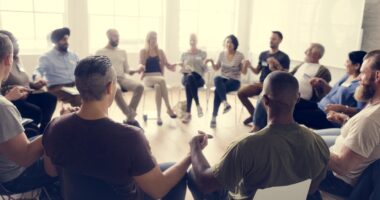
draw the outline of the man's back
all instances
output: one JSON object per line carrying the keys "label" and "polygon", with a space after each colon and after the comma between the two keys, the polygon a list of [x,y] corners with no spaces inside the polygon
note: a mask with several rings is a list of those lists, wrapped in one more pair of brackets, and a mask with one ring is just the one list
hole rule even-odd
{"label": "man's back", "polygon": [[114,187],[120,187],[123,189],[115,189],[115,193],[126,198],[140,198],[141,192],[134,183],[133,176],[139,176],[153,169],[155,162],[151,155],[148,143],[141,130],[133,127],[117,123],[107,118],[95,120],[86,120],[81,118],[76,114],[69,114],[51,122],[45,131],[43,141],[44,146],[47,154],[55,165],[66,170],[101,181]]}
{"label": "man's back", "polygon": [[[229,184],[225,185],[230,191],[230,195],[234,198],[238,199],[242,197],[246,198],[254,195],[255,190],[269,187],[287,185],[299,182],[308,179],[314,179],[321,175],[324,171],[328,162],[329,154],[328,148],[321,137],[306,128],[294,123],[289,125],[270,125],[253,135],[244,138],[231,146],[225,155],[221,163],[214,168],[214,173],[219,182]],[[237,187],[232,186],[237,185]]]}

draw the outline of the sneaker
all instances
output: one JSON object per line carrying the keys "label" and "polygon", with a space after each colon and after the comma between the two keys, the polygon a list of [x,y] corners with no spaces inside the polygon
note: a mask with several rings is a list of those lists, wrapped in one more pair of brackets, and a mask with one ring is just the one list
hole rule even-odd
{"label": "sneaker", "polygon": [[129,125],[137,127],[141,129],[142,129],[142,128],[137,120],[129,121],[124,120],[123,123]]}
{"label": "sneaker", "polygon": [[186,124],[190,122],[191,118],[191,114],[189,113],[185,113],[182,119],[182,122]]}
{"label": "sneaker", "polygon": [[203,117],[203,111],[201,106],[197,106],[198,117]]}
{"label": "sneaker", "polygon": [[211,121],[210,126],[212,128],[216,128],[216,120],[214,117]]}
{"label": "sneaker", "polygon": [[253,123],[253,117],[251,116],[247,118],[243,121],[243,123],[245,126],[249,126],[250,123]]}
{"label": "sneaker", "polygon": [[227,103],[226,103],[224,108],[223,113],[224,114],[230,111],[231,110],[231,106]]}
{"label": "sneaker", "polygon": [[162,126],[163,124],[162,119],[161,118],[157,118],[157,124],[158,126]]}

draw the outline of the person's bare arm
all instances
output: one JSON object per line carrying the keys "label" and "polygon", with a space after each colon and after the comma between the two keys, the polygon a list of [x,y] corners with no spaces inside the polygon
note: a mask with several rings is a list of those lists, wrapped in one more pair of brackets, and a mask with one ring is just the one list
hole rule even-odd
{"label": "person's bare arm", "polygon": [[42,156],[43,154],[42,137],[40,136],[33,140],[34,141],[29,141],[25,134],[26,133],[19,133],[19,134],[9,140],[5,142],[0,145],[0,153],[6,157],[10,160],[21,166],[26,167],[30,166],[32,164]]}
{"label": "person's bare arm", "polygon": [[347,175],[352,170],[366,159],[366,158],[356,153],[344,145],[340,153],[339,154],[330,153],[330,159],[328,165],[331,170],[340,175],[343,176]]}
{"label": "person's bare arm", "polygon": [[173,188],[183,177],[186,174],[187,170],[191,163],[190,156],[187,156],[181,161],[163,172],[161,172],[160,167],[157,165],[150,171],[140,176],[133,177],[139,187],[146,193],[153,198],[157,199],[161,198]]}
{"label": "person's bare arm", "polygon": [[325,179],[327,172],[328,167],[326,165],[325,169],[323,169],[321,173],[311,181],[311,184],[309,190],[309,194],[314,194],[318,189],[321,182]]}

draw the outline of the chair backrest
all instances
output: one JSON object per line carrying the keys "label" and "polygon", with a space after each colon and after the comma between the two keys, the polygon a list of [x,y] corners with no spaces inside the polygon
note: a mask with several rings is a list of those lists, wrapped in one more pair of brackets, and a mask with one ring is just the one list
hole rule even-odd
{"label": "chair backrest", "polygon": [[63,193],[64,199],[69,200],[92,199],[92,200],[113,199],[121,199],[121,197],[116,194],[115,189],[112,188],[112,186],[98,179],[73,172],[62,168],[58,168],[60,178],[62,183],[61,185]]}
{"label": "chair backrest", "polygon": [[274,200],[279,199],[300,200],[304,200],[308,197],[307,196],[311,182],[311,179],[307,179],[307,180],[297,183],[291,185],[275,187],[268,188],[261,190],[257,190],[257,191],[254,197],[254,200]]}

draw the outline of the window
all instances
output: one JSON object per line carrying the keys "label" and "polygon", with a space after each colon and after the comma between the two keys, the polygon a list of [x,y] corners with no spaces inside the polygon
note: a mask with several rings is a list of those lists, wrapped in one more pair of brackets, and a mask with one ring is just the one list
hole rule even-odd
{"label": "window", "polygon": [[146,34],[150,31],[156,31],[158,35],[158,42],[161,46],[164,37],[163,32],[163,0],[112,0],[108,1],[100,0],[93,0],[88,1],[89,17],[90,51],[95,52],[96,50],[105,46],[107,42],[106,35],[106,31],[110,28],[115,28],[119,31],[120,37],[120,47],[125,49],[129,52],[137,52],[144,47]]}
{"label": "window", "polygon": [[237,5],[237,0],[210,0],[206,1],[196,0],[180,0],[180,28],[179,33],[180,45],[179,47],[182,52],[189,48],[189,34],[194,33],[198,34],[199,47],[210,52],[220,52],[223,48],[223,40],[228,35],[236,32],[235,24]]}
{"label": "window", "polygon": [[51,31],[64,26],[64,0],[0,0],[0,27],[13,33],[18,40],[21,49],[23,53],[39,52],[45,51],[50,45],[50,41],[48,37]]}

